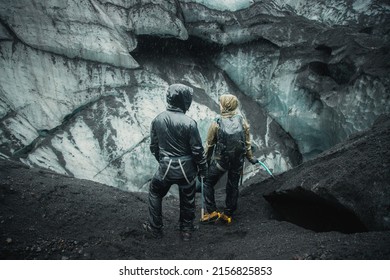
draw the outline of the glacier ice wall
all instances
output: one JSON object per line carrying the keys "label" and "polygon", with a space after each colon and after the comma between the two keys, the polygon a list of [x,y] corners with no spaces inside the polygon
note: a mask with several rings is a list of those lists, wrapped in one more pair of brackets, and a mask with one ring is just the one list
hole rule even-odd
{"label": "glacier ice wall", "polygon": [[211,43],[222,45],[223,49],[213,58],[217,66],[225,71],[238,87],[257,102],[297,141],[300,150],[305,159],[309,159],[356,132],[368,129],[379,115],[389,111],[389,64],[389,49],[390,7],[386,1],[254,1],[249,8],[235,11],[212,9],[191,1],[182,6],[190,35],[198,36]]}
{"label": "glacier ice wall", "polygon": [[[137,59],[143,67],[138,69],[126,69],[87,60],[72,59],[9,41],[1,44],[2,64],[6,66],[0,70],[2,77],[7,77],[2,86],[2,101],[1,144],[3,156],[13,156],[32,166],[46,167],[58,173],[101,182],[116,187],[133,191],[145,189],[157,166],[154,158],[149,151],[149,126],[153,118],[165,108],[165,93],[169,85],[177,81],[191,85],[195,90],[194,101],[187,114],[197,120],[202,139],[205,139],[209,123],[217,115],[218,105],[218,98],[221,94],[235,90],[221,70],[209,63],[206,68],[198,61],[187,54],[156,58],[147,52],[143,54],[137,53]],[[291,147],[286,148],[285,143],[265,136],[276,132],[283,133],[275,122],[268,121],[266,134],[260,128],[253,131],[254,143],[261,148],[272,144],[276,149],[261,154],[272,169],[278,172],[291,168],[294,164],[294,157],[288,154]],[[294,142],[286,137],[285,141],[294,147]],[[251,107],[247,105],[242,109],[243,114]],[[13,94],[24,91],[24,95]],[[238,91],[242,96],[243,103],[245,97]]]}

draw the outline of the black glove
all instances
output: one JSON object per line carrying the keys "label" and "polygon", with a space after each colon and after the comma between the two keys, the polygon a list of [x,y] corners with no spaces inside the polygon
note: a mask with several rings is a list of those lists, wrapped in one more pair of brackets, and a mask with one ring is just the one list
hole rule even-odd
{"label": "black glove", "polygon": [[259,163],[257,162],[259,161],[255,158],[250,158],[252,159],[248,159],[250,163],[255,164]]}
{"label": "black glove", "polygon": [[205,178],[207,175],[208,170],[208,166],[209,165],[205,164],[201,166],[200,167],[198,171],[198,176],[200,180],[200,176],[201,177]]}

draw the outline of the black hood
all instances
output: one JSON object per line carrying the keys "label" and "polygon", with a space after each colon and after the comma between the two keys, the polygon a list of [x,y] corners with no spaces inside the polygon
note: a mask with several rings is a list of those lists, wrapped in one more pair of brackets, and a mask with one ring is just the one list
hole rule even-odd
{"label": "black hood", "polygon": [[192,97],[193,89],[185,85],[181,84],[173,84],[169,86],[167,93],[166,99],[169,106],[174,107],[181,109],[185,113],[189,108],[192,102]]}

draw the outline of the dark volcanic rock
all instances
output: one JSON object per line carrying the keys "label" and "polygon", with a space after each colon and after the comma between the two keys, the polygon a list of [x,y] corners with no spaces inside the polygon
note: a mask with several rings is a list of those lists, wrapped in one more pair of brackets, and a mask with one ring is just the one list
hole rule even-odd
{"label": "dark volcanic rock", "polygon": [[390,230],[390,175],[389,171],[390,163],[390,119],[388,115],[379,118],[370,131],[353,136],[344,145],[338,145],[317,158],[298,167],[284,174],[283,184],[276,190],[265,195],[266,198],[282,215],[286,219],[319,231],[328,230],[338,230],[348,232],[370,230]]}

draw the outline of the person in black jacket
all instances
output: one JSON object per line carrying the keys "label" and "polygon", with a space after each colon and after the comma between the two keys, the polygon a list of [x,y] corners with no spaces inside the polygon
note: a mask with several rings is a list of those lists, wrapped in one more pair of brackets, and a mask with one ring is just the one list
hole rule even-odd
{"label": "person in black jacket", "polygon": [[162,209],[162,200],[173,184],[177,184],[179,188],[180,209],[179,226],[183,240],[188,241],[194,228],[193,222],[195,218],[195,180],[198,175],[205,177],[207,170],[207,162],[196,121],[185,115],[191,104],[192,100],[192,88],[181,84],[172,84],[168,89],[166,99],[168,104],[167,110],[159,114],[151,123],[151,137],[150,150],[159,163],[159,167],[150,184],[149,191],[149,220],[143,224],[145,230],[151,234],[154,238],[161,238],[163,232]]}

